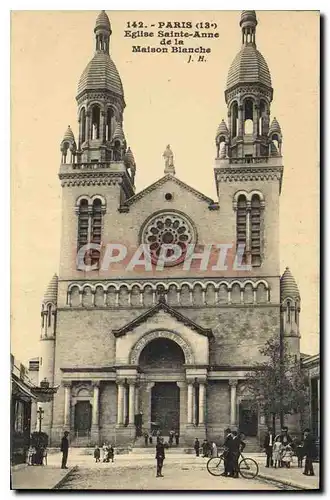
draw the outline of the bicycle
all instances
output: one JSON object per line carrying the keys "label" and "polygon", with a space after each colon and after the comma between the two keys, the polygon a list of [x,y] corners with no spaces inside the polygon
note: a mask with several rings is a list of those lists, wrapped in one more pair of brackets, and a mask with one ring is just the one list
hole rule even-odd
{"label": "bicycle", "polygon": [[[258,475],[259,469],[257,462],[253,459],[248,457],[246,459],[243,455],[241,451],[239,456],[241,459],[238,464],[238,471],[243,478],[249,479],[253,479]],[[224,467],[224,452],[219,456],[210,458],[207,463],[207,469],[210,474],[214,476],[219,476],[224,475],[225,468]]]}

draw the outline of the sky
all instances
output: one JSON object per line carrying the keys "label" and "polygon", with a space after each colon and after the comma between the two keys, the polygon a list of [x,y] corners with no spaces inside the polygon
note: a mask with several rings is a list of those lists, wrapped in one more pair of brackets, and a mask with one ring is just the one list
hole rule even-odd
{"label": "sky", "polygon": [[[98,11],[13,11],[11,19],[11,178],[12,219],[11,250],[11,351],[24,362],[38,355],[38,341],[40,333],[40,309],[42,297],[53,274],[58,271],[61,223],[61,188],[58,176],[60,161],[60,142],[69,123],[77,138],[77,107],[75,99],[79,77],[94,54],[94,26]],[[216,198],[214,179],[215,133],[220,120],[227,116],[224,92],[229,66],[240,48],[241,38],[239,23],[240,13],[236,11],[151,12],[107,11],[112,25],[110,51],[123,83],[125,95],[124,131],[137,163],[136,186],[139,191],[163,175],[164,163],[162,155],[167,144],[172,146],[177,177],[212,198]],[[274,91],[271,116],[277,118],[282,129],[284,174],[280,205],[280,248],[281,270],[289,266],[300,288],[302,307],[300,320],[301,338],[301,351],[312,354],[318,352],[319,314],[319,20],[317,12],[292,11],[257,11],[258,21],[256,42],[270,69]],[[176,21],[216,22],[219,38],[202,42],[212,50],[205,63],[188,64],[186,56],[179,54],[132,54],[132,45],[147,44],[146,38],[133,40],[123,36],[128,22],[141,21],[147,25],[170,20]]]}

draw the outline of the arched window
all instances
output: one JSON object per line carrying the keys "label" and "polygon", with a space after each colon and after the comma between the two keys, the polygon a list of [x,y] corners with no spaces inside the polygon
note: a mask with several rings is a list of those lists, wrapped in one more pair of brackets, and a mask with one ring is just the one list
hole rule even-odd
{"label": "arched window", "polygon": [[271,153],[274,155],[279,154],[280,150],[280,143],[279,139],[278,134],[273,134],[271,138]]}
{"label": "arched window", "polygon": [[100,107],[97,105],[93,105],[91,115],[91,139],[99,139],[100,137]]}
{"label": "arched window", "polygon": [[64,142],[61,147],[62,155],[62,163],[65,164],[67,163],[67,156],[69,152],[70,144],[69,142]]}
{"label": "arched window", "polygon": [[286,304],[287,312],[287,323],[290,323],[291,321],[291,316],[290,303],[291,302],[287,301],[287,306]]}
{"label": "arched window", "polygon": [[219,148],[218,157],[223,159],[224,158],[226,157],[226,145],[224,136],[221,136],[218,148]]}
{"label": "arched window", "polygon": [[252,99],[246,99],[244,102],[244,134],[252,134],[253,132],[253,103]]}
{"label": "arched window", "polygon": [[85,108],[82,108],[80,115],[81,139],[81,143],[84,143],[86,140],[86,115]]}
{"label": "arched window", "polygon": [[257,266],[261,265],[261,205],[259,196],[257,194],[253,194],[251,202],[251,235],[250,239],[251,243],[251,262],[252,266]]}
{"label": "arched window", "polygon": [[[91,236],[91,242],[97,244],[101,244],[102,215],[102,206],[100,198],[96,198],[93,203],[92,210]],[[92,261],[92,265],[98,263],[100,258],[100,253],[97,249],[92,249],[91,253]]]}
{"label": "arched window", "polygon": [[42,305],[42,310],[41,314],[42,322],[42,328],[44,328],[45,324],[45,314],[44,305]]}
{"label": "arched window", "polygon": [[106,118],[106,140],[110,142],[113,130],[113,123],[114,113],[112,108],[108,108]]}
{"label": "arched window", "polygon": [[51,322],[52,308],[50,303],[47,307],[47,317],[48,327],[52,326],[51,325]]}
{"label": "arched window", "polygon": [[295,322],[298,326],[298,303],[295,303]]}
{"label": "arched window", "polygon": [[246,228],[247,222],[247,201],[245,195],[241,194],[238,198],[237,203],[236,227],[236,239],[237,245],[244,245],[244,250],[242,262],[243,264],[246,263],[246,246],[247,226]]}
{"label": "arched window", "polygon": [[232,106],[232,113],[231,111],[232,117],[232,137],[236,137],[237,136],[238,128],[238,106],[237,102],[233,102],[235,103]]}
{"label": "arched window", "polygon": [[266,118],[267,112],[267,107],[265,101],[261,100],[260,105],[260,109],[259,128],[259,135],[267,135],[268,131],[266,126],[267,122]]}
{"label": "arched window", "polygon": [[88,243],[88,229],[89,221],[88,206],[88,202],[86,199],[82,199],[79,206],[78,219],[78,249],[81,249],[80,248]]}

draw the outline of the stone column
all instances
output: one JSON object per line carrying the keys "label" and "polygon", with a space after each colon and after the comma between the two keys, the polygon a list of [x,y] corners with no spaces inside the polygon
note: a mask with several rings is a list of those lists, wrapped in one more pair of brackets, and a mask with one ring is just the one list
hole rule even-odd
{"label": "stone column", "polygon": [[134,425],[135,409],[135,381],[129,381],[129,421],[129,425]]}
{"label": "stone column", "polygon": [[188,424],[192,424],[193,422],[193,383],[189,381],[188,380],[187,391],[187,422]]}
{"label": "stone column", "polygon": [[151,419],[151,391],[155,384],[154,382],[150,382],[148,383],[147,384],[145,393],[146,395],[146,416],[146,420],[144,424],[146,426],[150,423]]}
{"label": "stone column", "polygon": [[204,425],[205,421],[205,382],[203,381],[199,383],[199,425]]}
{"label": "stone column", "polygon": [[240,137],[242,137],[244,132],[243,113],[243,105],[239,105],[238,108],[238,128],[237,135]]}
{"label": "stone column", "polygon": [[235,427],[236,423],[236,390],[238,381],[235,379],[231,379],[230,381],[229,379],[230,391],[230,425]]}
{"label": "stone column", "polygon": [[126,425],[128,412],[127,397],[127,386],[125,385],[123,385],[123,421],[124,425]]}
{"label": "stone column", "polygon": [[137,384],[135,387],[135,412],[136,414],[139,413],[139,387]]}
{"label": "stone column", "polygon": [[124,413],[123,415],[124,397],[124,382],[122,381],[117,381],[117,390],[118,388],[117,397],[117,425],[123,425]]}
{"label": "stone column", "polygon": [[91,437],[93,444],[99,444],[99,396],[100,382],[98,381],[94,381],[93,384],[93,399],[92,414],[92,418]]}
{"label": "stone column", "polygon": [[70,418],[71,398],[71,382],[67,381],[63,383],[64,387],[64,421],[63,423],[65,428],[70,428]]}
{"label": "stone column", "polygon": [[93,400],[92,419],[92,426],[99,426],[99,389],[100,383],[99,381],[95,381],[94,383],[93,381]]}

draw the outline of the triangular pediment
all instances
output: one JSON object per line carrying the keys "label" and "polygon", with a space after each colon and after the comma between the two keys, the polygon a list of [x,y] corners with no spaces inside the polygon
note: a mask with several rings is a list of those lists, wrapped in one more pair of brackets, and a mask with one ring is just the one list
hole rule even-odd
{"label": "triangular pediment", "polygon": [[174,318],[181,323],[202,335],[206,336],[209,338],[214,337],[211,329],[202,327],[196,323],[186,316],[182,314],[175,309],[171,307],[164,302],[160,301],[157,305],[151,308],[133,320],[127,323],[120,328],[111,330],[115,337],[119,337],[133,330],[141,324],[145,322],[150,318],[160,313],[160,311],[163,311],[170,316]]}
{"label": "triangular pediment", "polygon": [[175,176],[171,174],[167,174],[135,195],[127,199],[124,203],[120,208],[121,211],[128,211],[130,206],[137,202],[149,194],[153,191],[158,189],[166,184],[172,182],[176,184],[182,189],[189,192],[197,198],[205,202],[208,206],[210,210],[214,210],[218,209],[218,203],[213,200],[189,185],[179,179]]}

